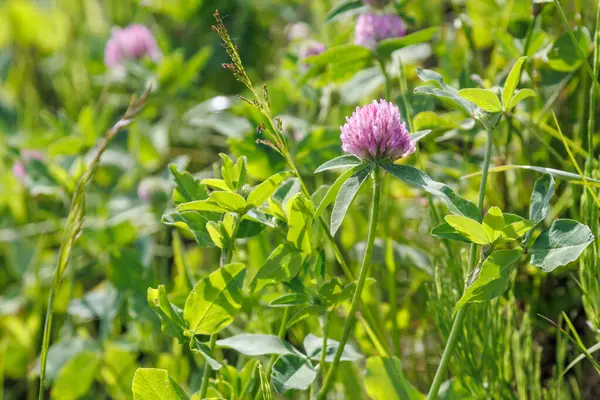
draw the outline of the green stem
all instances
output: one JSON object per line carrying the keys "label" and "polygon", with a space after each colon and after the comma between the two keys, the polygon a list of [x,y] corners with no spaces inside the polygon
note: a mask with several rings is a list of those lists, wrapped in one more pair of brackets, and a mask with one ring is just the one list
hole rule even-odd
{"label": "green stem", "polygon": [[382,59],[378,59],[378,62],[380,66],[382,73],[384,77],[385,85],[385,97],[387,101],[391,101],[391,80],[388,73],[386,69],[385,63]]}
{"label": "green stem", "polygon": [[343,352],[346,343],[352,329],[364,285],[370,269],[374,240],[375,240],[378,218],[381,193],[381,173],[378,167],[373,174],[373,195],[367,242],[358,280],[356,289],[342,335],[331,366],[325,379],[323,386],[320,391],[317,398],[319,400],[325,400],[335,377],[335,373]]}
{"label": "green stem", "polygon": [[[468,304],[459,309],[454,320],[447,343],[445,348],[428,395],[426,400],[432,400],[436,399],[441,385],[445,377],[449,362],[453,352],[458,342],[459,332],[462,328],[462,325],[466,316]],[[487,138],[486,147],[478,200],[478,208],[482,211],[484,201],[489,167],[491,158],[492,146],[492,129],[487,130]],[[471,243],[467,273],[467,277],[474,268],[477,252],[477,245]]]}
{"label": "green stem", "polygon": [[[235,242],[241,221],[242,216],[236,214],[233,225],[233,228],[231,236],[229,240],[229,246],[222,252],[220,262],[220,268],[230,263],[232,259],[235,246]],[[211,368],[207,361],[205,363],[199,397],[202,400],[206,395],[208,389],[211,372]],[[216,346],[217,334],[210,335],[209,345],[210,353],[214,352]]]}

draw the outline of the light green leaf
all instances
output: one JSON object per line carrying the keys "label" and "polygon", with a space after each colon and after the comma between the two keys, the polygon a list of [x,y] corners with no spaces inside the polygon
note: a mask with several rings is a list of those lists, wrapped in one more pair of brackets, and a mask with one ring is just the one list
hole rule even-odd
{"label": "light green leaf", "polygon": [[474,243],[484,245],[490,244],[489,240],[483,227],[480,223],[470,218],[462,216],[453,215],[449,215],[445,217],[446,222],[458,232],[471,242]]}
{"label": "light green leaf", "polygon": [[326,50],[321,54],[305,58],[303,62],[311,64],[324,66],[329,64],[333,64],[333,66],[340,66],[346,63],[350,63],[358,61],[368,60],[372,60],[372,54],[370,50],[362,46],[351,44],[344,44],[338,46],[332,47]]}
{"label": "light green leaf", "polygon": [[314,209],[313,203],[302,194],[298,193],[291,198],[288,202],[286,208],[288,219],[288,229],[287,240],[301,250],[307,253],[310,253],[312,249],[312,228]]}
{"label": "light green leaf", "polygon": [[138,368],[135,373],[133,380],[132,387],[133,396],[134,400],[186,400],[189,398],[177,383],[169,376],[168,371],[163,369],[143,368]]}
{"label": "light green leaf", "polygon": [[[303,344],[306,353],[309,358],[316,361],[320,361],[323,345],[323,339],[312,334],[308,334],[305,338]],[[340,360],[343,361],[359,361],[363,356],[355,350],[349,343],[345,344]],[[325,354],[325,362],[329,363],[333,362],[334,356],[339,346],[339,342],[335,340],[328,338]]]}
{"label": "light green leaf", "polygon": [[308,359],[292,355],[279,356],[273,367],[271,378],[273,386],[278,393],[282,394],[289,390],[295,389],[300,390],[307,390],[315,379],[317,374],[316,370],[312,368]]}
{"label": "light green leaf", "polygon": [[454,310],[454,314],[463,306],[468,303],[488,301],[503,294],[508,285],[510,267],[520,258],[523,253],[521,248],[506,250],[497,250],[488,256],[481,266],[475,270],[461,298],[457,303]]}
{"label": "light green leaf", "polygon": [[206,223],[211,220],[219,220],[219,215],[212,212],[202,212],[186,211],[184,212],[176,212],[164,214],[161,221],[163,224],[177,227],[193,234],[198,244],[202,247],[212,247],[214,245],[206,229]]}
{"label": "light green leaf", "polygon": [[343,183],[337,195],[331,217],[331,222],[330,231],[333,236],[340,227],[347,212],[363,184],[365,183],[371,172],[375,169],[374,165],[370,164],[365,168],[356,170],[351,177]]}
{"label": "light green leaf", "polygon": [[507,110],[511,110],[513,108],[520,102],[525,99],[529,97],[534,97],[538,95],[532,90],[530,89],[525,88],[527,89],[522,89],[516,92],[514,96],[511,99],[508,106]]}
{"label": "light green leaf", "polygon": [[158,315],[161,321],[161,329],[163,333],[176,338],[182,343],[185,341],[184,332],[187,327],[185,320],[183,318],[183,311],[171,303],[167,297],[166,290],[164,285],[159,285],[157,289],[152,288],[148,288],[147,293],[147,300],[149,305]]}
{"label": "light green leaf", "polygon": [[498,207],[495,206],[490,208],[485,216],[482,224],[487,238],[490,243],[494,243],[501,238],[505,224],[504,218],[502,212]]}
{"label": "light green leaf", "polygon": [[216,246],[221,249],[224,249],[228,243],[228,237],[224,236],[221,230],[222,225],[218,222],[213,221],[209,221],[206,225],[206,229],[211,239]]}
{"label": "light green leaf", "polygon": [[170,164],[169,167],[171,174],[176,186],[173,192],[173,200],[176,205],[182,203],[207,199],[208,195],[205,186],[201,184],[200,180],[194,177],[186,171],[179,171],[175,164]]}
{"label": "light green leaf", "polygon": [[470,243],[467,239],[454,228],[447,223],[443,223],[432,229],[431,234],[432,235],[445,239],[459,241],[463,242]]}
{"label": "light green leaf", "polygon": [[242,334],[216,341],[217,346],[226,348],[230,348],[238,352],[247,356],[276,355],[290,355],[301,356],[303,355],[290,344],[282,339],[274,335],[258,334]]}
{"label": "light green leaf", "polygon": [[566,265],[578,258],[588,245],[594,241],[594,236],[589,227],[576,221],[568,219],[559,219],[554,221],[549,229],[541,233],[533,244],[529,249],[531,256],[531,264],[540,268],[546,272],[550,272],[560,266]]}
{"label": "light green leaf", "polygon": [[511,108],[509,105],[513,96],[513,94],[517,87],[520,81],[522,65],[523,65],[527,58],[525,56],[518,59],[513,66],[506,79],[502,94],[502,103],[507,110]]}
{"label": "light green leaf", "polygon": [[329,170],[353,167],[361,164],[362,162],[360,159],[353,155],[342,155],[326,162],[317,168],[314,173],[317,173]]}
{"label": "light green leaf", "polygon": [[355,173],[357,169],[362,167],[357,167],[346,170],[344,173],[338,177],[334,183],[328,190],[319,204],[317,208],[313,217],[315,219],[319,218],[325,210],[335,199],[343,184]]}
{"label": "light green leaf", "polygon": [[254,188],[248,196],[247,201],[249,205],[253,207],[257,207],[261,205],[274,193],[284,180],[293,175],[293,172],[289,171],[285,171],[273,175],[263,182]]}
{"label": "light green leaf", "polygon": [[[179,204],[177,207],[177,211],[181,212],[190,211],[210,212],[219,213],[224,213],[228,211],[210,200],[199,200],[197,201],[193,201]],[[225,191],[220,193],[226,193]]]}
{"label": "light green leaf", "polygon": [[210,178],[212,179],[204,179],[200,182],[204,185],[218,189],[225,191],[232,191],[233,189],[229,187],[226,181],[222,179],[214,179]]}
{"label": "light green leaf", "polygon": [[212,192],[209,197],[209,201],[215,204],[219,207],[226,210],[238,213],[244,213],[246,209],[247,203],[245,199],[240,195],[236,193],[230,192],[219,191],[217,192]]}
{"label": "light green leaf", "polygon": [[498,97],[493,91],[487,89],[475,88],[471,88],[469,89],[462,89],[458,91],[458,95],[472,102],[482,109],[489,112],[502,112],[502,106]]}
{"label": "light green leaf", "polygon": [[528,232],[537,225],[534,221],[530,220],[522,220],[505,225],[502,232],[502,239],[505,241],[509,241],[516,240],[521,237]]}
{"label": "light green leaf", "polygon": [[430,27],[413,32],[402,37],[396,38],[384,39],[378,43],[375,52],[381,57],[389,57],[394,51],[408,46],[426,42],[430,40],[440,31],[440,27]]}
{"label": "light green leaf", "polygon": [[240,263],[232,263],[220,268],[198,282],[187,298],[184,309],[184,317],[192,334],[200,334],[209,335],[217,333],[231,323],[240,311],[243,299],[243,295],[241,291],[246,270],[244,265]]}
{"label": "light green leaf", "polygon": [[262,399],[265,400],[272,400],[272,395],[270,385],[267,377],[261,364],[259,362],[258,366],[261,388]]}
{"label": "light green leaf", "polygon": [[462,215],[481,222],[481,213],[475,204],[457,195],[451,188],[444,184],[433,180],[424,172],[416,168],[409,166],[392,164],[382,164],[381,167],[394,176],[412,186],[423,190],[439,198],[445,202],[451,212],[458,215]]}
{"label": "light green leaf", "polygon": [[100,355],[96,352],[88,351],[84,351],[71,358],[59,372],[52,388],[51,395],[51,399],[68,400],[76,400],[89,392],[94,380],[95,375],[100,363]]}
{"label": "light green leaf", "polygon": [[51,156],[74,156],[80,153],[84,146],[84,142],[80,137],[76,136],[67,136],[58,139],[49,145],[48,150],[48,154]]}
{"label": "light green leaf", "polygon": [[395,357],[369,357],[366,366],[365,389],[372,400],[424,400],[425,396],[421,393],[408,381],[403,372],[400,360]]}
{"label": "light green leaf", "polygon": [[305,254],[290,243],[286,243],[280,245],[271,253],[263,266],[257,272],[251,286],[253,292],[262,290],[265,286],[289,280],[296,276],[302,267],[304,262]]}
{"label": "light green leaf", "polygon": [[536,180],[531,197],[530,203],[529,218],[537,223],[545,219],[548,212],[549,203],[554,193],[555,184],[554,179],[550,174],[545,174]]}

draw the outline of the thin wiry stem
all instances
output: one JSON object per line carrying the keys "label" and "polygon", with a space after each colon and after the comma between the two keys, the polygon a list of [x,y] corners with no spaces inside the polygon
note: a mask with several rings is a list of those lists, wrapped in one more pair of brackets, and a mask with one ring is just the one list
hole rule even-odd
{"label": "thin wiry stem", "polygon": [[62,238],[52,285],[50,291],[44,326],[40,359],[40,381],[38,399],[43,400],[44,396],[44,382],[46,374],[47,358],[49,349],[54,307],[54,298],[62,280],[63,274],[69,262],[73,248],[77,240],[82,227],[85,210],[85,187],[94,175],[102,156],[111,140],[124,128],[132,123],[134,118],[141,110],[152,90],[150,84],[139,99],[132,97],[128,109],[118,122],[109,129],[101,140],[95,155],[88,168],[79,180],[73,194],[71,207],[67,219],[67,224]]}

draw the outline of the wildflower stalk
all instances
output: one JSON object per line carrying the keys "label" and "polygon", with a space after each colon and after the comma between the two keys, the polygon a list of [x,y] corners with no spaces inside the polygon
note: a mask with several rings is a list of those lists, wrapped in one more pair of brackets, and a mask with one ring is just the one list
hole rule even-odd
{"label": "wildflower stalk", "polygon": [[[449,362],[458,341],[460,331],[462,327],[468,308],[468,304],[459,309],[456,314],[445,348],[428,395],[426,400],[432,400],[436,399],[441,385],[445,377]],[[492,149],[492,129],[488,129],[484,161],[477,205],[480,210],[482,210],[484,201],[487,181]],[[471,244],[467,272],[467,276],[471,273],[475,265],[477,254],[477,244]]]}
{"label": "wildflower stalk", "polygon": [[[311,194],[292,156],[289,151],[286,138],[281,129],[276,126],[275,120],[272,115],[268,98],[268,92],[266,86],[263,89],[263,95],[260,96],[244,69],[237,47],[233,43],[223,22],[218,11],[213,14],[216,20],[216,25],[213,26],[213,30],[219,35],[223,42],[223,46],[231,58],[232,63],[222,65],[227,69],[231,70],[235,78],[249,89],[255,99],[252,100],[242,97],[242,99],[257,108],[260,113],[264,116],[267,122],[268,126],[262,126],[267,136],[270,141],[263,141],[263,143],[268,145],[282,156],[288,166],[295,174],[301,186],[302,193],[309,199],[311,199]],[[348,279],[353,281],[354,277],[344,256],[333,236],[330,232],[324,217],[321,216],[317,219],[321,227],[332,247],[333,252],[336,259]],[[375,333],[376,324],[374,322],[374,316],[368,308],[363,309],[367,322]],[[377,331],[381,342],[387,344],[383,339],[385,336],[382,332]],[[281,326],[285,331],[286,322]]]}
{"label": "wildflower stalk", "polygon": [[50,346],[54,307],[54,300],[62,279],[71,257],[72,251],[81,231],[85,214],[85,187],[94,175],[98,167],[101,158],[111,140],[124,128],[131,124],[134,118],[141,110],[151,91],[151,85],[148,86],[139,99],[133,96],[125,113],[118,122],[109,129],[99,144],[97,151],[88,168],[80,178],[73,193],[71,207],[67,219],[66,227],[62,238],[52,285],[49,296],[44,326],[40,359],[40,382],[38,396],[39,400],[44,400],[44,383],[46,372],[48,351]]}
{"label": "wildflower stalk", "polygon": [[366,279],[369,273],[371,262],[373,247],[376,233],[381,195],[381,173],[378,167],[373,173],[373,193],[367,241],[361,266],[356,288],[340,341],[333,360],[322,387],[317,397],[318,400],[325,400],[335,377],[335,373],[351,331],[356,317],[355,315],[357,311]]}
{"label": "wildflower stalk", "polygon": [[[220,262],[220,268],[230,263],[232,259],[235,246],[235,243],[241,221],[241,216],[236,214],[233,224],[233,227],[230,239],[227,248],[222,251]],[[206,360],[203,373],[201,386],[198,398],[203,399],[206,395],[208,389],[210,377],[212,369]],[[209,347],[211,354],[214,352],[216,346],[217,334],[211,334],[209,342]]]}

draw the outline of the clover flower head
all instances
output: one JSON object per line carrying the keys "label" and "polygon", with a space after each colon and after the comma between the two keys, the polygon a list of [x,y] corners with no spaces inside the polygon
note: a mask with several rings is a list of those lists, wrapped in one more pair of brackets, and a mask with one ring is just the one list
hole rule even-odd
{"label": "clover flower head", "polygon": [[412,140],[406,127],[406,123],[402,121],[398,107],[382,99],[379,103],[375,101],[362,107],[357,107],[352,116],[346,118],[346,124],[341,127],[342,148],[345,152],[353,154],[363,159],[377,160],[387,158],[394,160],[408,156],[416,150],[416,143]]}
{"label": "clover flower head", "polygon": [[154,37],[150,30],[146,26],[139,24],[132,24],[122,29],[120,28],[115,28],[112,33],[111,38],[106,42],[104,62],[107,67],[114,69],[121,67],[125,60],[137,60],[145,57],[149,57],[155,62],[159,61],[161,57],[161,53]]}
{"label": "clover flower head", "polygon": [[405,35],[406,31],[406,26],[402,18],[394,14],[375,14],[370,13],[359,15],[355,29],[355,44],[374,49],[379,41],[390,38],[401,37]]}

